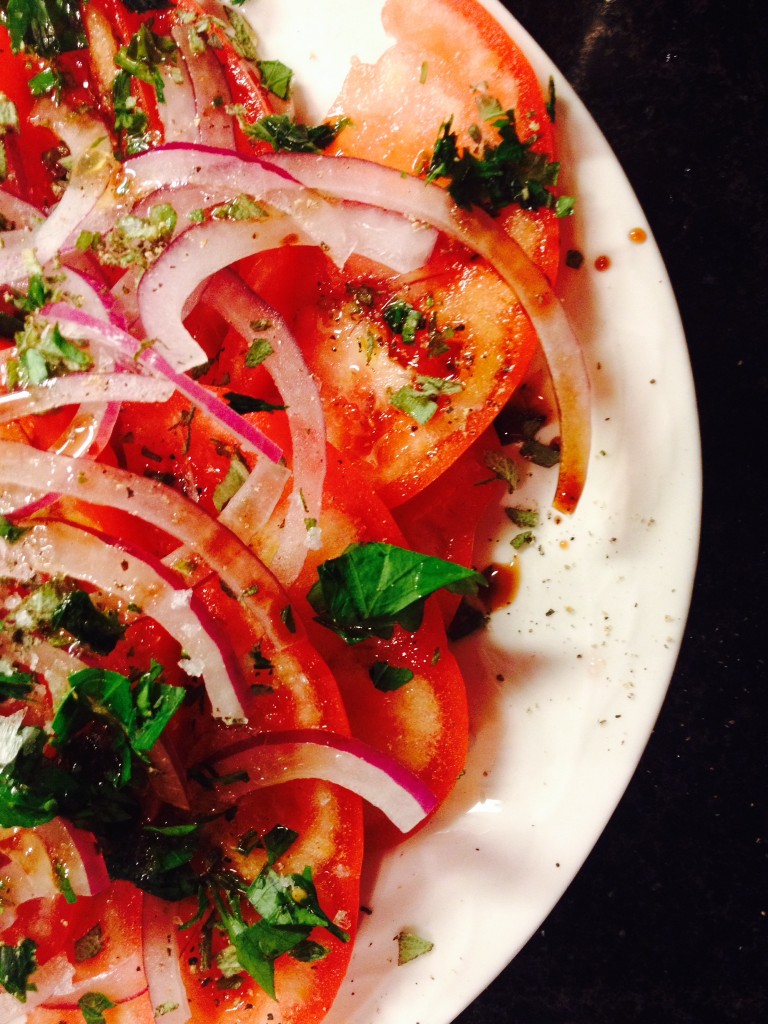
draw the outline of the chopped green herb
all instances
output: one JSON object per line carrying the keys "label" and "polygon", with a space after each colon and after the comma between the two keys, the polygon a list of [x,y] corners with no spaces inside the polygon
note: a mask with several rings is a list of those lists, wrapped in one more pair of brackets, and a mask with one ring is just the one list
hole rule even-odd
{"label": "chopped green herb", "polygon": [[18,700],[25,700],[32,691],[34,684],[34,677],[29,673],[21,671],[0,671],[0,701],[9,699]]}
{"label": "chopped green herb", "polygon": [[494,475],[507,484],[508,492],[511,493],[519,486],[519,472],[516,463],[508,456],[496,450],[488,450],[483,453],[483,461],[486,466]]}
{"label": "chopped green herb", "polygon": [[291,82],[293,75],[292,70],[279,60],[265,60],[256,62],[262,77],[262,84],[267,90],[281,99],[285,100],[289,99]]}
{"label": "chopped green herb", "polygon": [[67,594],[53,613],[49,624],[55,629],[62,629],[89,647],[98,654],[105,655],[112,652],[124,633],[124,628],[114,613],[104,613],[95,607],[89,595],[85,591],[77,589]]}
{"label": "chopped green herb", "polygon": [[352,645],[373,636],[390,639],[397,624],[409,632],[415,632],[421,625],[426,598],[440,588],[459,593],[476,592],[479,586],[486,586],[487,582],[481,574],[450,562],[381,542],[349,545],[343,554],[318,566],[318,581],[309,592],[308,599],[317,616],[317,621],[336,632]]}
{"label": "chopped green herb", "polygon": [[163,80],[158,68],[162,64],[174,63],[177,47],[171,36],[161,36],[154,33],[145,21],[140,26],[127,45],[122,46],[114,56],[114,63],[129,75],[154,87],[159,103],[165,103]]}
{"label": "chopped green herb", "polygon": [[414,678],[414,672],[407,668],[394,666],[385,661],[376,661],[368,671],[375,688],[383,692],[390,692],[400,689]]}
{"label": "chopped green herb", "polygon": [[402,966],[423,955],[430,952],[434,947],[433,943],[425,939],[410,931],[404,930],[399,933],[397,937],[398,947],[398,965]]}
{"label": "chopped green herb", "polygon": [[75,962],[80,963],[95,958],[99,953],[103,946],[103,935],[101,925],[97,923],[91,929],[74,942]]}
{"label": "chopped green herb", "polygon": [[32,95],[37,96],[45,95],[47,93],[52,93],[58,101],[63,83],[62,75],[53,67],[47,67],[29,80],[28,86]]}
{"label": "chopped green herb", "polygon": [[291,605],[288,605],[281,611],[280,616],[282,621],[290,633],[296,633],[296,624],[293,610]]}
{"label": "chopped green herb", "polygon": [[551,468],[557,465],[560,461],[560,448],[554,444],[546,444],[533,437],[525,439],[520,449],[520,454],[534,464],[546,468]]}
{"label": "chopped green herb", "polygon": [[30,983],[30,978],[37,968],[36,944],[31,938],[24,938],[15,945],[0,943],[0,983],[10,995],[14,996],[20,1003],[26,1003],[27,992],[36,990],[35,984]]}
{"label": "chopped green herb", "polygon": [[71,50],[84,49],[87,44],[82,25],[79,3],[74,0],[7,0],[7,4],[3,4],[5,12],[4,21],[8,28],[13,53],[24,50],[42,57],[52,57]]}
{"label": "chopped green herb", "polygon": [[402,336],[404,343],[411,344],[415,343],[416,332],[425,326],[426,322],[423,315],[404,299],[393,299],[382,310],[382,317],[393,332]]}
{"label": "chopped green herb", "polygon": [[441,126],[427,172],[427,180],[447,179],[449,193],[458,205],[467,209],[478,206],[495,216],[512,203],[531,210],[542,208],[553,209],[558,217],[566,216],[573,212],[573,200],[566,197],[557,197],[552,190],[557,185],[559,164],[533,149],[538,137],[534,134],[523,142],[518,135],[514,111],[509,109],[498,116],[494,110],[492,123],[500,141],[495,145],[486,142],[479,155],[459,147],[457,134],[452,129],[452,118]]}
{"label": "chopped green herb", "polygon": [[506,507],[505,512],[509,519],[517,526],[522,528],[533,529],[539,525],[540,518],[537,510],[518,507]]}
{"label": "chopped green herb", "polygon": [[241,220],[255,220],[264,219],[267,215],[263,207],[253,199],[245,194],[241,194],[230,201],[215,208],[212,212],[212,216],[216,219]]}
{"label": "chopped green herb", "polygon": [[530,530],[519,533],[510,542],[515,550],[520,550],[524,547],[533,543],[535,539],[533,534]]}
{"label": "chopped green herb", "polygon": [[77,897],[73,889],[68,875],[68,871],[65,865],[58,861],[54,863],[55,878],[57,887],[69,905],[77,902]]}
{"label": "chopped green herb", "polygon": [[261,642],[259,644],[253,647],[250,653],[254,669],[257,671],[261,671],[266,670],[271,671],[273,668],[272,662],[262,654],[261,647]]}
{"label": "chopped green herb", "polygon": [[270,343],[265,339],[258,338],[254,340],[249,347],[245,360],[245,366],[248,368],[254,368],[262,364],[269,355],[273,354],[274,349]]}
{"label": "chopped green herb", "polygon": [[546,104],[546,110],[549,118],[552,123],[556,123],[556,89],[554,77],[550,75],[548,83],[548,98]]}
{"label": "chopped green herb", "polygon": [[97,254],[103,264],[125,268],[133,265],[146,268],[158,258],[172,238],[177,222],[177,213],[171,205],[164,203],[152,207],[147,217],[128,215],[117,218],[115,225],[107,235],[93,238],[90,246]]}
{"label": "chopped green herb", "polygon": [[247,465],[239,454],[235,453],[232,457],[226,476],[216,487],[213,494],[213,504],[220,513],[248,479],[250,470]]}
{"label": "chopped green herb", "polygon": [[20,527],[9,520],[4,516],[0,515],[0,538],[11,544],[15,543],[29,531],[30,527]]}
{"label": "chopped green herb", "polygon": [[112,88],[112,98],[115,122],[115,129],[119,142],[117,154],[119,158],[126,158],[148,151],[152,144],[152,137],[148,127],[148,118],[145,112],[138,107],[131,91],[131,75],[126,70],[120,70],[113,79]]}
{"label": "chopped green herb", "polygon": [[426,424],[434,416],[438,409],[437,397],[457,393],[462,390],[463,385],[459,382],[430,376],[418,376],[416,387],[405,386],[391,396],[390,403],[393,407],[408,415],[422,425]]}
{"label": "chopped green herb", "polygon": [[266,400],[234,392],[225,392],[224,398],[231,408],[240,415],[244,415],[248,413],[284,411],[287,407],[285,405],[273,403]]}
{"label": "chopped green herb", "polygon": [[329,122],[311,126],[297,122],[286,114],[270,114],[251,124],[240,118],[241,126],[247,137],[269,143],[275,151],[318,153],[328,148],[342,129],[347,124],[347,120],[342,118],[333,123]]}
{"label": "chopped green herb", "polygon": [[78,1001],[78,1006],[82,1012],[85,1024],[106,1024],[106,1020],[104,1016],[104,1011],[113,1008],[116,1004],[102,993],[94,992],[88,992],[81,997]]}

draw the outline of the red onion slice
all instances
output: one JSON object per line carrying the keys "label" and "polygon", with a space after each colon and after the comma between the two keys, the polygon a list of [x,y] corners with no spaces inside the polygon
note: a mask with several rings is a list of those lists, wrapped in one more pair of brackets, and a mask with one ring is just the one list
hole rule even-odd
{"label": "red onion slice", "polygon": [[192,1016],[179,965],[179,948],[177,938],[178,927],[174,918],[174,906],[151,895],[145,894],[143,904],[143,921],[142,930],[144,967],[148,984],[150,997],[157,1019],[167,1024],[185,1024]]}
{"label": "red onion slice", "polygon": [[112,323],[106,324],[80,310],[61,303],[54,303],[42,310],[42,317],[50,322],[57,322],[65,337],[69,326],[78,338],[108,346],[119,353],[125,359],[138,361],[167,380],[178,390],[223,426],[248,450],[257,452],[276,462],[282,458],[282,450],[260,431],[232,410],[213,393],[174,368],[153,346],[143,346],[130,334]]}
{"label": "red onion slice", "polygon": [[271,325],[259,333],[269,341],[273,350],[263,365],[272,378],[286,406],[293,452],[293,489],[277,552],[269,561],[270,567],[285,587],[293,582],[301,570],[308,550],[315,542],[312,524],[320,521],[326,465],[326,445],[325,420],[318,386],[307,366],[300,348],[281,316],[250,290],[236,274],[224,270],[214,278],[203,294],[203,301],[212,306],[235,331],[245,338],[249,337],[253,321],[266,321]]}
{"label": "red onion slice", "polygon": [[561,456],[555,506],[562,511],[572,512],[577,504],[586,478],[590,439],[590,386],[582,349],[547,278],[497,222],[481,211],[470,213],[458,207],[444,189],[371,162],[352,158],[283,153],[269,158],[269,163],[293,175],[304,184],[331,196],[381,206],[417,221],[424,221],[463,243],[486,259],[517,296],[536,330],[550,370],[559,411],[561,442]]}
{"label": "red onion slice", "polygon": [[[0,441],[0,483],[11,486],[29,502],[41,492],[64,494],[85,502],[119,509],[155,525],[195,551],[240,599],[242,605],[277,650],[288,649],[299,639],[282,621],[280,613],[285,609],[286,596],[269,570],[242,541],[188,499],[159,482],[102,463],[89,463],[35,450],[19,442]],[[253,597],[254,588],[258,588],[258,595]]]}
{"label": "red onion slice", "polygon": [[380,810],[403,832],[408,832],[423,821],[436,807],[438,802],[433,793],[418,778],[389,756],[356,739],[321,730],[307,729],[264,735],[245,746],[211,761],[210,767],[215,775],[228,778],[245,772],[248,780],[227,782],[225,791],[202,792],[200,798],[202,804],[211,808],[229,805],[250,791],[297,779],[319,779],[339,785],[355,793]]}
{"label": "red onion slice", "polygon": [[110,402],[128,401],[142,403],[165,402],[173,395],[174,387],[170,382],[125,372],[108,374],[83,372],[51,378],[43,383],[23,390],[0,394],[0,424],[22,416],[39,414],[65,406],[102,400]]}
{"label": "red onion slice", "polygon": [[36,833],[46,845],[53,863],[62,865],[66,872],[67,878],[76,896],[93,896],[109,887],[110,880],[105,863],[92,834],[78,828],[61,818],[56,818],[51,821],[36,827]]}
{"label": "red onion slice", "polygon": [[197,125],[197,107],[191,79],[183,59],[171,65],[161,63],[157,69],[163,83],[164,103],[158,103],[158,112],[163,125],[163,134],[166,142],[180,142],[189,141],[191,133],[195,136],[195,142],[199,136]]}
{"label": "red onion slice", "polygon": [[110,183],[116,165],[101,121],[90,119],[47,101],[40,101],[35,121],[52,127],[68,144],[75,158],[68,187],[51,213],[42,223],[30,230],[22,228],[3,233],[3,246],[0,250],[0,280],[7,284],[15,284],[24,281],[30,272],[29,254],[33,254],[39,264],[45,264],[59,253],[93,210]]}
{"label": "red onion slice", "polygon": [[192,84],[196,108],[196,128],[200,141],[206,145],[231,150],[235,150],[235,137],[233,119],[227,108],[231,102],[231,95],[225,75],[218,60],[207,46],[202,52],[194,52],[191,47],[189,30],[185,26],[177,25],[171,32],[183,56]]}

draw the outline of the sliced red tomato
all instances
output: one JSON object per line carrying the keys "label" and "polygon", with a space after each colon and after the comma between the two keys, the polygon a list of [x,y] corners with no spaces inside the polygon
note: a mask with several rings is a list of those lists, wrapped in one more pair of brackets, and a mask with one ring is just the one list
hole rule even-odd
{"label": "sliced red tomato", "polygon": [[[419,275],[395,275],[365,261],[349,261],[342,274],[319,249],[289,248],[254,259],[244,272],[251,287],[279,309],[293,329],[313,373],[320,382],[329,440],[333,445],[366,464],[386,505],[396,506],[437,478],[487,427],[522,380],[537,346],[537,338],[525,314],[493,272],[462,247],[443,243]],[[390,327],[386,313],[397,302],[407,303],[422,320],[412,344]],[[432,418],[421,419],[430,399],[429,388],[437,389]],[[404,397],[414,404],[411,412],[398,403]]]}
{"label": "sliced red tomato", "polygon": [[12,133],[5,136],[3,140],[8,160],[8,176],[1,186],[15,195],[40,208],[47,207],[54,199],[51,189],[52,176],[45,155],[57,145],[58,138],[47,129],[29,124],[28,119],[34,100],[29,91],[27,81],[41,70],[42,64],[21,54],[13,54],[8,33],[4,26],[0,24],[0,94],[7,96],[17,109],[23,139]]}
{"label": "sliced red tomato", "polygon": [[[392,756],[421,778],[441,801],[447,796],[464,767],[468,741],[467,697],[463,677],[448,646],[439,610],[433,598],[428,599],[423,624],[413,635],[397,626],[391,640],[374,638],[350,647],[331,630],[316,623],[305,596],[317,579],[316,565],[341,554],[350,543],[377,541],[403,546],[406,541],[369,481],[349,457],[330,449],[325,508],[320,523],[323,546],[310,553],[301,575],[289,590],[293,603],[305,619],[312,641],[333,669],[349,716],[353,734]],[[398,690],[383,692],[376,688],[369,673],[377,661],[413,671],[413,678]],[[378,821],[377,832],[392,839],[395,831]]]}

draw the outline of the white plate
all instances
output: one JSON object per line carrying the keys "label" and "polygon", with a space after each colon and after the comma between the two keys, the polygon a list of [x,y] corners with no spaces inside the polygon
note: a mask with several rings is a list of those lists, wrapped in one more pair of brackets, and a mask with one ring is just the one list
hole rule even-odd
{"label": "white plate", "polygon": [[[581,866],[622,795],[646,743],[672,675],[688,609],[697,553],[700,505],[700,456],[696,408],[686,345],[664,266],[631,188],[603,136],[572,90],[529,36],[499,4],[486,4],[528,54],[543,84],[554,73],[558,97],[558,133],[564,191],[578,196],[578,214],[565,228],[574,234],[564,242],[586,255],[581,270],[562,270],[561,295],[586,352],[594,389],[593,448],[586,491],[573,518],[550,518],[536,533],[538,545],[521,554],[522,590],[512,606],[495,616],[488,632],[459,646],[473,707],[472,748],[466,772],[433,825],[367,870],[362,901],[374,911],[364,917],[349,974],[327,1024],[447,1024],[504,968],[539,926]],[[387,43],[379,23],[379,0],[258,0],[250,6],[266,57],[279,57],[295,69],[308,115],[320,118],[336,95],[351,55],[372,62]],[[395,936],[406,927],[435,943],[433,952],[398,968]],[[480,557],[509,561],[511,533],[496,520],[498,541]],[[527,485],[546,502],[553,477],[545,475]],[[593,266],[598,255],[610,258],[610,269],[600,274]],[[649,234],[644,245],[629,241],[635,227]]]}

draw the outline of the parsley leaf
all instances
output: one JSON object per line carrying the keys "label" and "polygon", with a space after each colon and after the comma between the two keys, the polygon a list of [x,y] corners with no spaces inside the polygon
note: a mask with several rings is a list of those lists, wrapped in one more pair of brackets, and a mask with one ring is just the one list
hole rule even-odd
{"label": "parsley leaf", "polygon": [[102,993],[94,992],[87,992],[78,1001],[78,1006],[82,1012],[85,1024],[105,1024],[104,1011],[113,1008],[116,1004]]}
{"label": "parsley leaf", "polygon": [[112,652],[123,635],[124,629],[116,615],[102,612],[94,606],[88,594],[84,591],[78,589],[71,592],[65,596],[52,615],[51,626],[55,629],[63,629],[77,639],[86,644],[98,654],[105,655]]}
{"label": "parsley leaf", "polygon": [[457,134],[452,129],[452,119],[444,122],[439,131],[427,172],[427,182],[447,178],[449,193],[457,204],[466,209],[478,206],[495,216],[508,205],[517,204],[524,209],[535,210],[541,208],[552,209],[559,218],[573,213],[573,200],[568,197],[557,197],[552,190],[557,183],[561,165],[533,149],[538,137],[534,134],[524,141],[518,136],[514,110],[507,110],[491,121],[499,136],[498,144],[485,143],[479,155],[459,147]]}
{"label": "parsley leaf", "polygon": [[20,527],[15,524],[4,516],[0,515],[0,537],[8,543],[12,544],[16,542],[29,531],[30,527]]}
{"label": "parsley leaf", "polygon": [[448,395],[460,392],[463,386],[460,382],[431,376],[419,375],[415,387],[405,385],[391,396],[390,403],[393,407],[405,413],[422,425],[426,424],[434,416],[439,408],[437,398],[442,395]]}
{"label": "parsley leaf", "polygon": [[0,983],[9,994],[13,996],[22,1003],[26,1002],[27,992],[36,990],[35,984],[30,984],[29,978],[37,968],[36,951],[37,947],[35,942],[29,938],[25,938],[15,945],[0,944]]}
{"label": "parsley leaf", "polygon": [[70,50],[85,48],[87,44],[82,25],[79,3],[74,0],[7,0],[2,6],[5,13],[4,20],[8,28],[13,53],[17,53],[21,50],[30,51],[42,57],[54,56]]}
{"label": "parsley leaf", "polygon": [[477,588],[488,584],[481,574],[450,562],[381,542],[351,544],[343,554],[318,566],[318,582],[309,590],[308,601],[317,614],[317,621],[339,634],[351,645],[372,637],[391,638],[396,624],[412,633],[420,627],[426,598],[440,588],[460,593],[476,592]]}
{"label": "parsley leaf", "polygon": [[27,672],[19,671],[6,672],[0,671],[0,700],[12,699],[19,700],[25,699],[31,692],[33,688],[33,676]]}
{"label": "parsley leaf", "polygon": [[174,63],[177,46],[171,37],[157,35],[149,28],[147,23],[142,23],[127,45],[122,46],[114,56],[115,64],[130,75],[154,87],[159,103],[165,102],[163,79],[158,69],[160,64]]}
{"label": "parsley leaf", "polygon": [[276,151],[285,151],[311,153],[319,153],[328,148],[348,121],[343,118],[333,123],[325,122],[315,126],[311,126],[297,122],[285,114],[270,114],[251,124],[244,122],[241,117],[241,126],[246,136],[252,139],[268,143]]}

